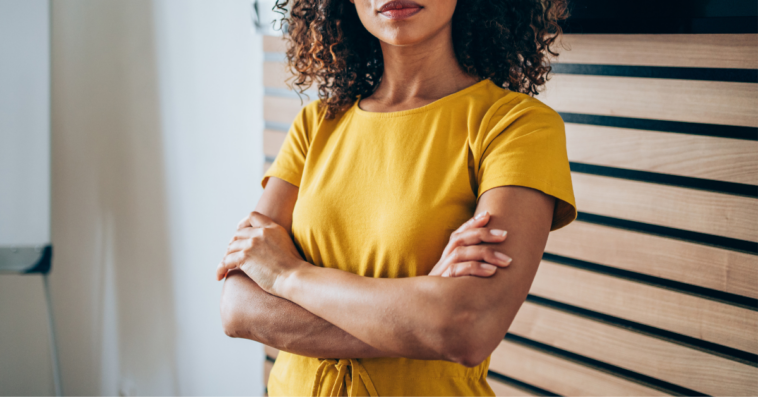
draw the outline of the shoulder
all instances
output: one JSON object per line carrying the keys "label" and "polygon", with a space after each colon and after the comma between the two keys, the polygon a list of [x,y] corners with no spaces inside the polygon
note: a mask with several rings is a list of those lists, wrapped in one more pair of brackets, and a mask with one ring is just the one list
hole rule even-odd
{"label": "shoulder", "polygon": [[300,130],[300,132],[311,137],[319,130],[328,129],[326,130],[332,129],[337,125],[346,111],[343,111],[336,114],[333,118],[329,119],[326,118],[326,109],[321,99],[317,98],[301,108],[293,123],[293,128]]}
{"label": "shoulder", "polygon": [[493,83],[488,86],[488,95],[495,99],[487,101],[491,103],[487,111],[487,115],[483,121],[482,126],[486,129],[490,129],[506,123],[508,124],[516,122],[538,122],[541,124],[553,124],[556,126],[563,126],[563,120],[557,112],[547,105],[538,99],[529,95],[508,90],[497,86]]}
{"label": "shoulder", "polygon": [[469,142],[473,145],[472,149],[484,150],[494,139],[504,134],[508,136],[506,140],[515,139],[526,134],[538,133],[552,139],[565,140],[564,122],[559,114],[550,107],[538,99],[526,94],[511,91],[490,83],[483,90],[478,90],[475,97],[471,99],[479,103],[474,108],[479,107],[479,122],[475,124],[479,127],[469,131]]}
{"label": "shoulder", "polygon": [[321,122],[324,118],[325,113],[323,108],[321,99],[316,99],[311,101],[301,108],[296,117],[295,123],[301,123],[303,127],[307,128],[312,127]]}

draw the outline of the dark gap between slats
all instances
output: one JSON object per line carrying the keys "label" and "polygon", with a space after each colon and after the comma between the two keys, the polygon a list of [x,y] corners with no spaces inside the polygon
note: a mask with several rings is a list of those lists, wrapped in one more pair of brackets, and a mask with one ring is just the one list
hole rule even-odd
{"label": "dark gap between slats", "polygon": [[504,375],[494,371],[490,370],[487,375],[488,377],[510,385],[536,395],[541,396],[555,396],[560,397],[560,395],[527,383],[518,380]]}
{"label": "dark gap between slats", "polygon": [[635,118],[612,116],[606,116],[565,112],[559,112],[565,123],[571,123],[592,125],[623,128],[686,134],[746,140],[758,141],[758,128],[751,127],[698,123],[659,120]]}
{"label": "dark gap between slats", "polygon": [[633,221],[599,215],[579,211],[577,220],[590,223],[645,233],[721,248],[742,252],[754,255],[758,255],[758,243],[750,241],[743,240],[697,232],[688,231],[679,229]]}
{"label": "dark gap between slats", "polygon": [[275,157],[267,156],[264,157],[265,162],[268,162],[273,163],[275,159]]}
{"label": "dark gap between slats", "polygon": [[267,361],[273,363],[275,362],[275,358],[271,357],[267,355],[265,357],[266,362]]}
{"label": "dark gap between slats", "polygon": [[639,373],[581,355],[520,336],[508,333],[504,339],[565,359],[612,375],[632,381],[639,384],[659,390],[663,392],[681,396],[709,396],[706,394]]}
{"label": "dark gap between slats", "polygon": [[646,284],[719,302],[740,307],[754,311],[758,311],[758,299],[748,297],[676,281],[639,273],[610,266],[603,265],[545,252],[542,259],[564,265],[587,270],[616,277]]}
{"label": "dark gap between slats", "polygon": [[[615,17],[599,19],[589,18],[570,18],[560,24],[565,34],[747,34],[758,33],[758,23],[754,16],[735,16],[704,18],[662,17],[648,16],[641,18],[627,18]],[[640,10],[648,8],[639,6]]]}
{"label": "dark gap between slats", "polygon": [[577,162],[570,162],[571,171],[583,173],[653,183],[728,194],[737,195],[753,198],[758,198],[758,186],[754,185],[682,176],[667,174],[596,165]]}
{"label": "dark gap between slats", "polygon": [[525,300],[530,302],[607,324],[683,346],[754,367],[758,367],[758,355],[748,352],[669,331],[617,317],[582,308],[531,294]]}
{"label": "dark gap between slats", "polygon": [[629,77],[686,80],[714,81],[752,83],[758,83],[758,70],[752,69],[708,68],[682,67],[648,66],[606,65],[561,63],[553,63],[552,72],[560,74]]}

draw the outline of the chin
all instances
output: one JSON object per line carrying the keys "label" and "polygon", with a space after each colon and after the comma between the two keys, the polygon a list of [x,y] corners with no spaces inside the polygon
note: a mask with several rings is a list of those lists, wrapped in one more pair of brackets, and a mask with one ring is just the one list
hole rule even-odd
{"label": "chin", "polygon": [[[422,43],[431,39],[446,29],[450,29],[451,21],[457,0],[354,0],[359,17],[364,26],[369,32],[383,43],[394,46],[410,46]],[[398,2],[419,6],[420,10],[415,12],[411,11],[404,13],[400,11],[396,14],[380,11],[388,4]]]}
{"label": "chin", "polygon": [[375,35],[379,40],[387,44],[394,46],[412,46],[426,41],[431,35],[420,32],[416,29],[405,27],[400,27],[380,35]]}
{"label": "chin", "polygon": [[430,40],[447,27],[437,22],[427,21],[423,19],[417,20],[393,21],[381,21],[383,26],[370,32],[382,42],[394,46],[413,46],[424,42]]}

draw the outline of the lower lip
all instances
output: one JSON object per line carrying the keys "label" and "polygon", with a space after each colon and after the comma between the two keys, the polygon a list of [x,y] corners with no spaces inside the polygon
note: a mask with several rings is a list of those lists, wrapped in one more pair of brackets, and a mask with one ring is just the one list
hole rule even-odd
{"label": "lower lip", "polygon": [[405,19],[410,17],[418,13],[423,8],[419,7],[409,7],[411,8],[406,8],[387,10],[380,13],[389,19],[398,20]]}

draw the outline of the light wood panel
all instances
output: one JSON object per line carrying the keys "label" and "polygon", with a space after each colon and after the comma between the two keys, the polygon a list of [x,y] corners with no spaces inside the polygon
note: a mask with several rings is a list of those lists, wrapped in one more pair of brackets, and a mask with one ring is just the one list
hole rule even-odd
{"label": "light wood panel", "polygon": [[531,294],[613,316],[749,352],[758,354],[758,312],[680,292],[546,261],[542,261],[530,290]]}
{"label": "light wood panel", "polygon": [[[661,35],[569,34],[562,37],[563,48],[559,49],[560,55],[555,62],[568,63],[609,65],[662,66],[682,67],[758,69],[758,34],[675,34]],[[284,53],[286,49],[285,41],[280,37],[265,36],[263,40],[264,52]]]}
{"label": "light wood panel", "polygon": [[572,180],[578,208],[585,212],[692,231],[751,241],[758,241],[758,200],[753,198],[730,195],[706,191],[579,173],[572,173]]}
{"label": "light wood panel", "polygon": [[709,81],[679,80],[580,75],[567,75],[555,74],[549,81],[544,92],[537,97],[557,111],[601,115],[728,125],[758,127],[758,84]]}
{"label": "light wood panel", "polygon": [[263,77],[264,87],[271,88],[276,88],[291,89],[287,86],[286,82],[292,75],[288,72],[284,63],[278,62],[272,62],[268,61],[263,63]]}
{"label": "light wood panel", "polygon": [[564,63],[619,65],[688,67],[716,68],[735,68],[758,69],[758,35],[754,34],[662,34],[658,35],[648,34],[621,35],[615,34],[570,34],[564,36],[562,40],[567,49],[560,52],[558,61]]}
{"label": "light wood panel", "polygon": [[758,299],[758,256],[694,243],[579,221],[576,221],[566,227],[550,233],[547,245],[546,252],[632,271],[658,277]]}
{"label": "light wood panel", "polygon": [[488,378],[487,381],[491,388],[495,393],[499,397],[509,397],[536,396],[536,394],[533,394],[521,389],[499,381],[492,378]]}
{"label": "light wood panel", "polygon": [[[565,49],[561,49],[558,62],[566,63],[649,66],[697,67],[706,68],[733,68],[758,69],[758,34],[671,34],[663,35],[567,34],[562,39]],[[286,49],[285,41],[281,37],[263,36],[263,52],[285,53]]]}
{"label": "light wood panel", "polygon": [[284,141],[286,137],[287,133],[282,131],[264,130],[264,154],[265,156],[273,158],[277,156]]}
{"label": "light wood panel", "polygon": [[712,395],[753,395],[758,387],[758,368],[617,327],[535,304],[527,301],[522,307],[508,332],[540,342],[674,384]]}
{"label": "light wood panel", "polygon": [[263,171],[264,173],[269,169],[272,164],[271,162],[265,162],[264,164]]}
{"label": "light wood panel", "polygon": [[307,98],[303,97],[303,99],[293,98],[270,96],[264,96],[264,118],[266,121],[282,123],[290,125],[293,121],[302,107],[311,102]]}
{"label": "light wood panel", "polygon": [[263,51],[266,52],[282,53],[286,52],[286,42],[283,37],[279,36],[273,36],[263,35]]}
{"label": "light wood panel", "polygon": [[669,395],[660,391],[578,363],[571,361],[507,340],[503,340],[491,356],[490,369],[507,376],[540,388],[565,396],[577,395],[588,396],[660,396]]}
{"label": "light wood panel", "polygon": [[752,141],[682,134],[567,123],[566,127],[567,149],[570,160],[580,162],[622,168],[756,185],[758,181],[758,142]]}

